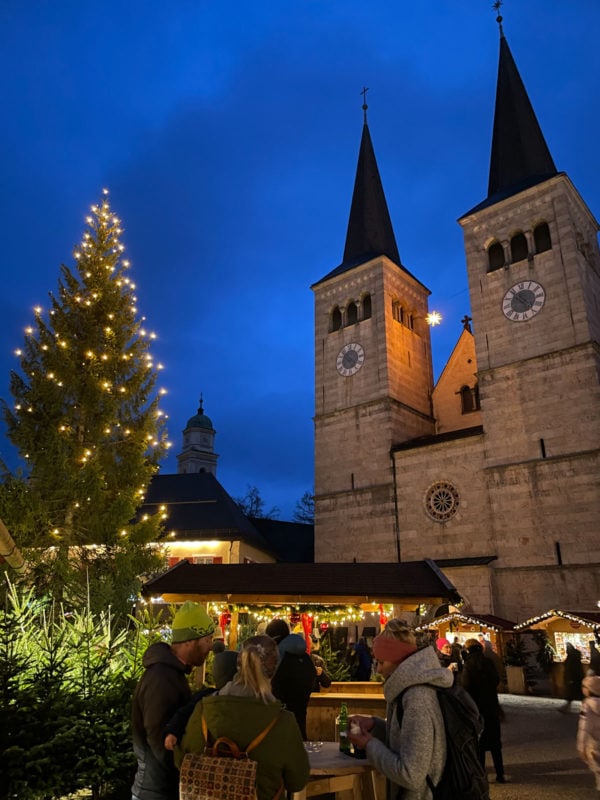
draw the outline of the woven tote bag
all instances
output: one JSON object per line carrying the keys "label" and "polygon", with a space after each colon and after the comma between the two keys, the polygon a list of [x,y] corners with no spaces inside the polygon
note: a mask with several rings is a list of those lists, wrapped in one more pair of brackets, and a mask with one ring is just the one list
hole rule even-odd
{"label": "woven tote bag", "polygon": [[[277,722],[278,716],[248,745],[245,751],[241,751],[236,743],[226,737],[219,737],[212,746],[207,746],[204,753],[189,753],[184,756],[180,771],[180,800],[257,800],[256,787],[257,762],[249,757],[248,753],[262,741]],[[208,730],[203,716],[202,723],[205,741],[208,741]],[[282,795],[280,789],[276,797]]]}

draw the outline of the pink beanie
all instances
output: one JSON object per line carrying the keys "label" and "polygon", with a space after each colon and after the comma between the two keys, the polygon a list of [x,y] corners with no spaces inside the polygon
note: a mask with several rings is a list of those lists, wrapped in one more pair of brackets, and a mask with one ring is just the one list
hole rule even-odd
{"label": "pink beanie", "polygon": [[436,647],[438,651],[441,651],[444,646],[450,645],[450,643],[448,639],[444,638],[438,638],[436,641]]}
{"label": "pink beanie", "polygon": [[379,635],[373,640],[373,654],[378,661],[386,661],[396,663],[400,663],[418,650],[417,646],[392,637]]}

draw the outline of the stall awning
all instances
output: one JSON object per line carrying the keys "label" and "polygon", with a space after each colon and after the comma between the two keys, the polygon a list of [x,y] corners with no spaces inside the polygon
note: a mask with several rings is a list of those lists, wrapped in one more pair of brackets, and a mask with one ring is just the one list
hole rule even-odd
{"label": "stall awning", "polygon": [[401,563],[293,563],[247,564],[192,564],[184,559],[167,571],[145,583],[141,593],[146,597],[161,597],[166,602],[182,602],[190,599],[202,602],[215,601],[230,603],[289,603],[298,604],[311,602],[360,604],[365,602],[422,604],[461,601],[458,592],[432,560]]}
{"label": "stall awning", "polygon": [[502,631],[512,631],[515,626],[514,622],[492,615],[467,614],[458,612],[454,612],[435,618],[423,624],[416,628],[417,631],[422,631],[436,629],[445,624],[479,626],[483,628],[497,632]]}
{"label": "stall awning", "polygon": [[516,625],[514,630],[535,629],[541,629],[545,628],[551,623],[561,618],[584,626],[596,631],[600,631],[600,612],[594,611],[565,611],[553,609]]}

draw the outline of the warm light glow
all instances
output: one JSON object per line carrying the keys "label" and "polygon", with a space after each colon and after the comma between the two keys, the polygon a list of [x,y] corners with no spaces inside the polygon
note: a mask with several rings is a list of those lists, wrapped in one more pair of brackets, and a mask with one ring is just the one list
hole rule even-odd
{"label": "warm light glow", "polygon": [[442,317],[440,313],[436,311],[430,311],[426,316],[426,323],[432,327],[439,325],[442,321]]}

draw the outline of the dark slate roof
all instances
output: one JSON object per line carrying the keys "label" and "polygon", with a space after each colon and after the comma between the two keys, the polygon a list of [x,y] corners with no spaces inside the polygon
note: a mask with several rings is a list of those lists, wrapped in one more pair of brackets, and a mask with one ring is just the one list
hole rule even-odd
{"label": "dark slate roof", "polygon": [[485,566],[497,559],[497,555],[486,555],[488,556],[468,557],[463,557],[440,559],[435,558],[435,562],[440,568],[449,567]]}
{"label": "dark slate roof", "polygon": [[468,212],[465,216],[480,210],[557,175],[557,170],[505,37],[501,34],[500,49],[488,191],[487,199]]}
{"label": "dark slate roof", "polygon": [[261,564],[195,565],[183,560],[166,572],[144,584],[141,592],[146,596],[163,596],[168,603],[188,598],[229,602],[295,602],[351,603],[403,601],[420,603],[429,600],[460,602],[460,595],[434,563],[428,560],[402,563],[355,563]]}
{"label": "dark slate roof", "polygon": [[455,431],[451,431],[440,434],[436,434],[418,437],[396,445],[391,448],[392,453],[419,448],[450,441],[477,436],[483,434],[483,426],[480,425]]}
{"label": "dark slate roof", "polygon": [[209,539],[240,540],[267,553],[272,553],[268,543],[231,497],[210,472],[184,474],[160,474],[153,477],[140,513],[155,513],[161,505],[166,505],[168,517],[165,523],[166,531],[175,531],[178,539]]}
{"label": "dark slate roof", "polygon": [[384,255],[414,278],[401,264],[400,258],[368,126],[365,121],[362,135],[343,259],[342,263],[313,285],[314,286],[346,272],[373,259]]}
{"label": "dark slate roof", "polygon": [[250,517],[251,521],[267,542],[279,561],[294,563],[310,563],[314,561],[314,525],[310,524],[284,521],[274,519]]}

